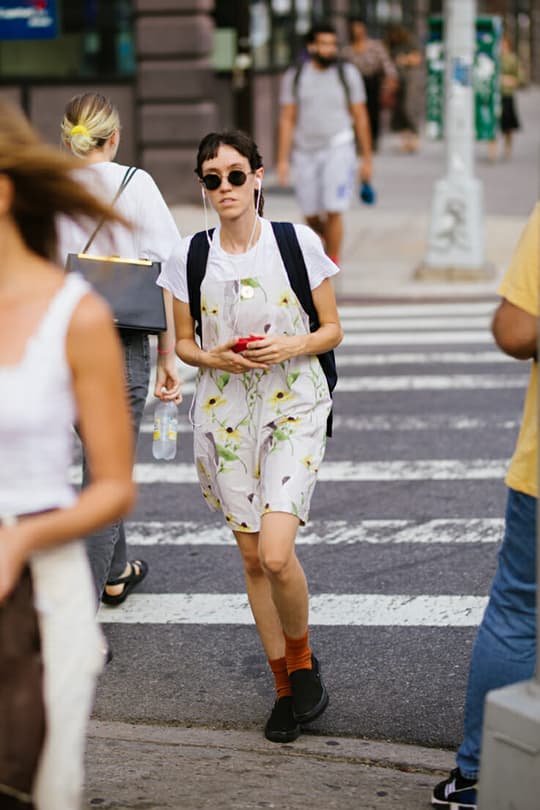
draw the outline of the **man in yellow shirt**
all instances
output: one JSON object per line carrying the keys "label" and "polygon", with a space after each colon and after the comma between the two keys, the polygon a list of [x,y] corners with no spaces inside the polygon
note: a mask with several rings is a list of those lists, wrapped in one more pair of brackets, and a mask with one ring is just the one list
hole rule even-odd
{"label": "man in yellow shirt", "polygon": [[431,805],[444,809],[474,810],[477,806],[477,786],[485,697],[490,690],[533,678],[536,658],[536,515],[538,488],[537,464],[538,398],[537,328],[539,312],[540,258],[540,202],[532,213],[515,251],[511,264],[499,289],[502,300],[494,315],[492,331],[498,346],[506,353],[520,360],[533,360],[521,427],[506,481],[509,488],[506,512],[505,532],[498,558],[498,564],[487,607],[478,632],[471,658],[464,717],[464,737],[456,758],[457,765],[448,778],[434,788]]}

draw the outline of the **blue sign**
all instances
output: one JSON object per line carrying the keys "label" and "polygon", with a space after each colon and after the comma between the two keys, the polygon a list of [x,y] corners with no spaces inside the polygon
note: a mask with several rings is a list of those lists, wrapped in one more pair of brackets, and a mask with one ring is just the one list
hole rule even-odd
{"label": "blue sign", "polygon": [[57,37],[57,17],[56,0],[0,0],[0,40],[51,39]]}

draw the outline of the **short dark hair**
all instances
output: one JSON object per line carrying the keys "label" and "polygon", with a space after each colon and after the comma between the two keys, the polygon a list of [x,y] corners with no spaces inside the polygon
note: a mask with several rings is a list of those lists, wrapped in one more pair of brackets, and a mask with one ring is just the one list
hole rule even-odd
{"label": "short dark hair", "polygon": [[325,21],[321,21],[314,24],[309,30],[306,35],[306,43],[310,44],[314,42],[318,34],[332,34],[337,36],[337,31],[335,27],[332,23]]}
{"label": "short dark hair", "polygon": [[[247,133],[240,130],[225,130],[218,132],[212,132],[203,137],[199,144],[196,161],[195,173],[202,179],[202,167],[204,162],[215,157],[221,145],[229,146],[248,159],[252,171],[255,171],[263,166],[262,158],[254,139]],[[264,205],[264,195],[257,190],[254,195],[255,206],[259,200],[258,212],[262,217]]]}

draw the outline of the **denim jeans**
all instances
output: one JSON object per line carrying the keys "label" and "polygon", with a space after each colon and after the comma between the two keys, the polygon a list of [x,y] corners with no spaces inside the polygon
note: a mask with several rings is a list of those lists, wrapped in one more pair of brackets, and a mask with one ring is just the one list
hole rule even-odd
{"label": "denim jeans", "polygon": [[[150,368],[149,341],[146,333],[129,330],[118,330],[123,347],[125,373],[135,440],[137,440],[148,391]],[[99,600],[107,582],[121,576],[127,564],[127,554],[125,530],[123,521],[119,521],[86,537],[86,547]],[[90,479],[86,458],[83,453],[83,486],[87,485]]]}
{"label": "denim jeans", "polygon": [[486,610],[478,631],[472,654],[467,690],[464,721],[464,738],[457,754],[457,764],[464,777],[476,779],[480,764],[480,753],[485,699],[488,691],[532,678],[535,669],[536,655],[536,498],[511,489],[508,495],[504,538],[498,556],[498,564]]}

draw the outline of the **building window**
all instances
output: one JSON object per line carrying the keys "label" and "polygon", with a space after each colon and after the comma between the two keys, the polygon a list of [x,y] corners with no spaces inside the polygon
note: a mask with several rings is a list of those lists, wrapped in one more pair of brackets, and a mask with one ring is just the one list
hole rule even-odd
{"label": "building window", "polygon": [[[7,38],[10,34],[0,26],[0,75],[4,81],[17,79],[36,78],[43,80],[60,79],[74,81],[78,79],[117,79],[135,75],[135,63],[132,0],[49,0],[49,6],[56,14],[56,31],[51,38],[32,39],[20,38]],[[4,3],[0,0],[0,10],[13,7],[15,3]]]}

